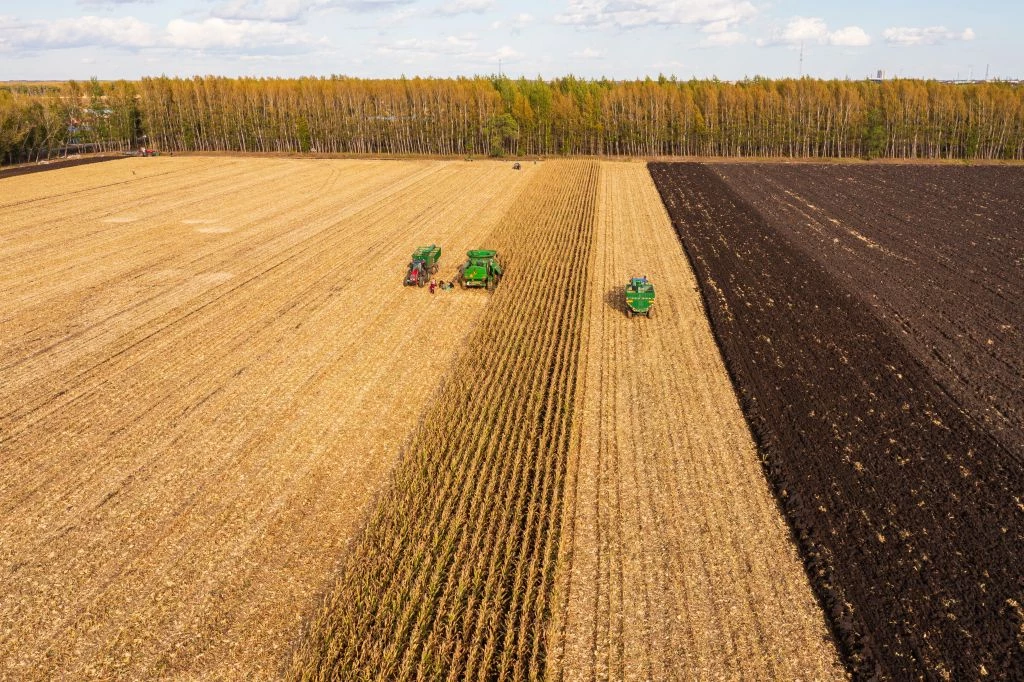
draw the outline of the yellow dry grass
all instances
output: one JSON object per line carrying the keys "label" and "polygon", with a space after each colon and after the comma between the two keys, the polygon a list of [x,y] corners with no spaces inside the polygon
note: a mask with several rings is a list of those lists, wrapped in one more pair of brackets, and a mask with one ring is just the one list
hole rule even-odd
{"label": "yellow dry grass", "polygon": [[[696,283],[655,188],[643,164],[603,163],[589,297],[584,384],[581,388],[581,445],[569,467],[553,622],[549,631],[549,680],[843,679],[845,675],[785,524],[762,473],[755,448],[702,309]],[[621,290],[630,276],[650,275],[657,293],[653,319],[627,319]]]}
{"label": "yellow dry grass", "polygon": [[441,278],[450,278],[465,249],[478,246],[529,181],[533,167],[514,174],[506,164],[422,161],[398,162],[161,158],[119,161],[0,180],[0,463],[0,677],[16,679],[267,678],[278,676],[288,648],[372,498],[384,486],[399,450],[464,338],[487,304],[487,296],[436,294],[399,286],[408,254],[422,242],[444,244]]}

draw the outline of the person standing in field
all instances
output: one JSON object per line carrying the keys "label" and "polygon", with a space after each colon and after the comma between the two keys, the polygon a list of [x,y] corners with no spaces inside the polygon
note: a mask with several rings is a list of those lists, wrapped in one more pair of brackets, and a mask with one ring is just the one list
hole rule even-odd
{"label": "person standing in field", "polygon": [[432,295],[433,293],[434,295],[437,284],[435,279],[431,279],[429,285],[429,290]]}

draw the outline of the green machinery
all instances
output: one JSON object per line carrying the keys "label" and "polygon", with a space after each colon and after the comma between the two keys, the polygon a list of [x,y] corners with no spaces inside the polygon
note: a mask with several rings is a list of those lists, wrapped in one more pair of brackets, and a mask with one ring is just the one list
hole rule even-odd
{"label": "green machinery", "polygon": [[495,289],[503,274],[497,251],[480,249],[467,251],[467,261],[460,267],[458,277],[463,288],[472,287],[485,287],[489,290]]}
{"label": "green machinery", "polygon": [[431,276],[438,271],[438,262],[441,256],[441,247],[434,245],[417,248],[413,253],[404,282],[405,285],[416,285],[422,287],[428,282]]}
{"label": "green machinery", "polygon": [[633,277],[625,288],[625,295],[627,310],[627,315],[632,318],[635,315],[645,315],[651,318],[653,304],[655,300],[655,292],[653,284],[645,277]]}

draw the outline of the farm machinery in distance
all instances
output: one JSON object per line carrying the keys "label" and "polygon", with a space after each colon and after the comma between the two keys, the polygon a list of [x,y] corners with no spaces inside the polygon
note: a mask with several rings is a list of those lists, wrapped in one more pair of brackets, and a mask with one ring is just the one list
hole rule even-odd
{"label": "farm machinery in distance", "polygon": [[[455,278],[450,285],[440,282],[442,290],[458,282],[464,288],[485,288],[489,291],[495,290],[503,275],[503,269],[496,251],[488,249],[476,249],[467,252],[467,259],[459,268]],[[403,283],[407,286],[425,286],[428,282],[432,284],[431,293],[433,293],[433,276],[438,272],[442,249],[438,245],[419,247],[412,254]]]}
{"label": "farm machinery in distance", "polygon": [[422,247],[415,250],[410,261],[404,281],[404,286],[414,285],[423,287],[438,270],[438,262],[441,256],[441,247],[434,245]]}
{"label": "farm machinery in distance", "polygon": [[627,310],[627,316],[632,317],[635,315],[644,315],[650,318],[652,314],[652,307],[655,300],[655,293],[653,284],[645,277],[632,277],[625,288],[625,298]]}
{"label": "farm machinery in distance", "polygon": [[503,275],[503,271],[496,251],[484,249],[467,251],[467,261],[460,266],[457,278],[463,288],[478,287],[486,287],[487,290],[492,291],[496,288]]}

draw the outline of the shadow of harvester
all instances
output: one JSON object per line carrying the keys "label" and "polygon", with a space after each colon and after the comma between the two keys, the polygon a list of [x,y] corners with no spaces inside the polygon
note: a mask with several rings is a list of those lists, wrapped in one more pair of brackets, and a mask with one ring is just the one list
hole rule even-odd
{"label": "shadow of harvester", "polygon": [[605,304],[623,316],[628,316],[629,310],[626,304],[625,297],[624,287],[617,286],[608,289],[605,294]]}

